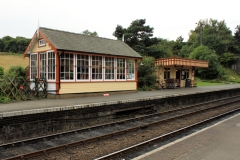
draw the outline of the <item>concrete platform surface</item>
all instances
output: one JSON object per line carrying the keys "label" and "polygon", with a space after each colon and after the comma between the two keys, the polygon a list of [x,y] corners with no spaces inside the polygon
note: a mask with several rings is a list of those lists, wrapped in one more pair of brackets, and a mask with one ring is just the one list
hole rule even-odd
{"label": "concrete platform surface", "polygon": [[214,125],[192,134],[186,137],[182,138],[162,147],[133,159],[135,160],[239,160],[240,158],[240,114],[238,114]]}
{"label": "concrete platform surface", "polygon": [[0,118],[5,117],[16,116],[21,115],[32,114],[57,111],[74,109],[92,107],[105,105],[112,104],[117,104],[121,103],[134,102],[144,100],[157,99],[161,98],[178,96],[185,95],[200,93],[204,93],[208,92],[224,90],[240,88],[240,84],[225,84],[227,85],[211,86],[201,87],[185,88],[169,89],[150,91],[143,91],[135,93],[108,95],[110,96],[101,96],[85,97],[65,99],[49,99],[35,100],[23,101],[14,103],[0,104]]}

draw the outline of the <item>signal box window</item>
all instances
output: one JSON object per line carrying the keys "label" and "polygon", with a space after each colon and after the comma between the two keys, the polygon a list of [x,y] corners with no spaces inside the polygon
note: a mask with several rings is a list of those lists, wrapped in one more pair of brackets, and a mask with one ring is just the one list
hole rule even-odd
{"label": "signal box window", "polygon": [[46,41],[44,39],[40,39],[42,40],[39,40],[39,46],[45,46],[46,45]]}

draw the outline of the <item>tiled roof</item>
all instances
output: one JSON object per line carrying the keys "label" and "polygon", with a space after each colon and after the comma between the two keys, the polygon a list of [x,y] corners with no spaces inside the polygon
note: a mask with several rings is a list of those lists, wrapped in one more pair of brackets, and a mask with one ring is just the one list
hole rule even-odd
{"label": "tiled roof", "polygon": [[140,55],[125,43],[121,41],[97,37],[68,32],[64,31],[56,30],[45,28],[39,27],[40,31],[44,34],[53,45],[56,49],[62,50],[75,51],[104,54],[111,55],[123,56],[132,57],[141,57]]}

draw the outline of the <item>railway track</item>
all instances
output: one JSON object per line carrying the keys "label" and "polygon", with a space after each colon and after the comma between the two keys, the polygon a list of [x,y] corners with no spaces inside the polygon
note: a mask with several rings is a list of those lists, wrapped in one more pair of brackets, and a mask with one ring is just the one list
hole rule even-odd
{"label": "railway track", "polygon": [[227,112],[219,115],[218,115],[199,122],[176,130],[162,135],[151,139],[137,144],[120,150],[103,156],[93,159],[96,160],[104,160],[117,158],[122,159],[126,159],[122,157],[126,154],[132,151],[136,151],[138,148],[146,146],[144,147],[146,147],[163,139],[180,133],[193,128],[194,127],[198,127],[196,126],[202,125],[209,122],[210,121],[220,118],[229,114],[231,114],[235,112],[240,111],[240,108]]}
{"label": "railway track", "polygon": [[[217,108],[239,102],[239,96],[229,98],[225,98],[221,100],[202,103],[201,104],[193,105],[172,110],[138,117],[107,124],[91,127],[80,130],[76,130],[63,133],[60,136],[59,134],[46,136],[38,138],[21,141],[13,143],[5,144],[0,146],[1,148],[0,153],[5,154],[4,159],[29,159],[41,156],[48,157],[48,154],[54,152],[59,151],[66,150],[66,152],[71,152],[71,148],[81,145],[90,144],[105,139],[112,138],[116,136],[123,135],[132,132],[136,132],[142,129],[143,130],[152,126],[156,126],[168,122],[181,119],[184,117],[189,117],[197,114],[206,112],[210,110],[217,110]],[[47,140],[50,140],[49,143],[54,141],[52,139],[57,141],[60,139],[59,136],[63,137],[67,135],[73,134],[72,137],[80,137],[85,135],[81,133],[92,131],[96,133],[96,130],[101,130],[103,134],[95,136],[96,134],[91,137],[85,137],[85,139],[79,140],[74,139],[74,142],[67,142],[50,147],[52,145],[49,145],[43,149],[36,150],[31,152],[25,153],[22,151],[25,150],[26,152],[26,145],[28,148],[30,144],[35,144],[36,148],[36,143],[40,144],[46,143]],[[117,152],[113,154],[108,155],[98,158],[101,159],[108,159],[112,156],[117,156]],[[179,132],[183,129],[177,129],[176,131],[171,131],[170,133],[162,134],[166,136],[174,134],[175,132]],[[13,156],[7,157],[7,150],[13,150],[15,151],[11,152]],[[118,150],[119,154],[122,153],[128,152],[128,149],[124,148],[126,149]],[[133,149],[134,148],[138,147],[138,145],[143,146],[144,142],[133,145]],[[151,142],[158,138],[152,138]],[[132,147],[126,147],[130,150],[132,150]],[[106,130],[110,130],[110,132],[106,133]],[[19,146],[17,147],[10,147],[12,146]],[[108,128],[105,130],[102,128]],[[14,155],[14,153],[20,155]],[[31,147],[34,148],[34,145]],[[97,132],[98,134],[101,132]],[[4,156],[0,154],[0,156]],[[185,126],[184,128],[187,129]],[[188,126],[191,127],[191,125]],[[148,143],[148,141],[145,142]]]}

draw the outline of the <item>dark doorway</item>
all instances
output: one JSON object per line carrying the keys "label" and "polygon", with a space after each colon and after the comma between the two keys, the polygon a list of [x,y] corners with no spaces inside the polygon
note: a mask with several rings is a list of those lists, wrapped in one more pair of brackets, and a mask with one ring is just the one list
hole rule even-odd
{"label": "dark doorway", "polygon": [[177,87],[180,87],[180,78],[181,80],[180,76],[181,77],[180,73],[181,75],[181,70],[176,70],[176,77]]}

